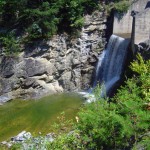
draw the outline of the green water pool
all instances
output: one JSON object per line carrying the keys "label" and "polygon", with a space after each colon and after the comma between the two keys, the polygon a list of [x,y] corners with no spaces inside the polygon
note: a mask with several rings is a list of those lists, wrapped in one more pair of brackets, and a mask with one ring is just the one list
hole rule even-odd
{"label": "green water pool", "polygon": [[83,103],[83,100],[78,96],[74,94],[57,94],[59,95],[54,95],[48,96],[39,100],[13,100],[1,106],[0,107],[0,142],[4,140],[6,140],[13,136],[17,135],[19,133],[24,130],[30,132],[34,135],[37,135],[40,131],[43,135],[52,131],[52,125],[57,121],[57,117],[60,116],[60,112],[65,112],[66,119],[74,119],[80,107]]}

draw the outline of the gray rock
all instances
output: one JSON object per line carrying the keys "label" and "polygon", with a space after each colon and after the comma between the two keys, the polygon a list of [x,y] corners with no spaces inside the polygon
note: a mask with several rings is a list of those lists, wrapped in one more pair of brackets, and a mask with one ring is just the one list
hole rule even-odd
{"label": "gray rock", "polygon": [[71,83],[72,85],[71,80],[72,75],[71,71],[67,71],[69,72],[65,72],[61,77],[59,80],[60,85],[65,89],[66,89],[70,90],[71,88]]}
{"label": "gray rock", "polygon": [[137,47],[139,48],[137,48],[139,53],[143,56],[145,60],[146,60],[150,59],[150,39],[147,40],[138,44]]}
{"label": "gray rock", "polygon": [[0,103],[2,104],[6,102],[7,102],[12,99],[12,95],[11,95],[8,93],[1,95],[0,98]]}
{"label": "gray rock", "polygon": [[30,77],[24,80],[23,88],[28,88],[32,86],[35,82],[35,79]]}
{"label": "gray rock", "polygon": [[0,102],[2,103],[6,102],[10,100],[9,97],[3,95],[1,96],[0,97]]}
{"label": "gray rock", "polygon": [[1,143],[2,145],[6,145],[8,143],[6,141],[2,141]]}
{"label": "gray rock", "polygon": [[16,136],[11,138],[11,140],[15,142],[20,141],[24,141],[30,139],[32,136],[30,132],[23,131]]}
{"label": "gray rock", "polygon": [[5,78],[8,78],[14,75],[15,72],[14,71],[15,64],[17,61],[15,57],[8,57],[2,56],[0,66],[0,75]]}
{"label": "gray rock", "polygon": [[50,133],[46,135],[46,139],[50,142],[53,142],[54,140],[55,133],[54,135],[54,133]]}
{"label": "gray rock", "polygon": [[37,41],[28,47],[25,47],[25,51],[19,54],[16,58],[8,57],[1,55],[0,58],[0,100],[4,102],[10,99],[17,98],[24,99],[28,99],[39,98],[46,95],[64,91],[79,91],[88,87],[86,86],[90,84],[91,80],[94,69],[88,69],[93,67],[96,63],[97,59],[97,53],[101,51],[105,44],[105,38],[103,38],[105,33],[105,27],[106,17],[103,12],[96,11],[93,14],[85,16],[85,24],[82,29],[78,37],[73,38],[66,34],[54,35],[50,40],[45,42]]}
{"label": "gray rock", "polygon": [[11,148],[13,144],[9,143],[8,143],[5,145],[9,148]]}
{"label": "gray rock", "polygon": [[79,59],[75,58],[72,60],[73,67],[74,66],[80,65],[80,63],[81,63]]}

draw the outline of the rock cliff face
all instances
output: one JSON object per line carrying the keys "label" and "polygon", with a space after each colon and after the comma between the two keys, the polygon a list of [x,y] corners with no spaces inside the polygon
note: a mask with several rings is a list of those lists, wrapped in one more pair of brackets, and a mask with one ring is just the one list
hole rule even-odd
{"label": "rock cliff face", "polygon": [[45,42],[39,41],[30,47],[26,48],[25,51],[16,57],[12,57],[0,56],[0,103],[7,101],[11,99],[18,98],[28,99],[33,98],[39,98],[48,94],[66,91],[78,91],[82,89],[88,88],[91,84],[91,80],[94,70],[95,63],[97,62],[97,53],[101,51],[104,47],[105,41],[105,27],[106,19],[104,13],[96,11],[91,15],[85,15],[85,24],[78,38],[71,38],[68,34],[56,35],[50,40]]}

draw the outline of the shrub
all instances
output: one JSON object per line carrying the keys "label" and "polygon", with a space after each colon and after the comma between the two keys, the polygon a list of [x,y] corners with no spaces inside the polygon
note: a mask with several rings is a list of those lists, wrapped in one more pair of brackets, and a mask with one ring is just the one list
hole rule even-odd
{"label": "shrub", "polygon": [[4,53],[7,55],[16,55],[21,51],[20,44],[20,40],[15,38],[13,34],[14,33],[10,33],[10,34],[5,35],[7,36],[1,36],[0,38],[0,42],[3,50],[3,54]]}
{"label": "shrub", "polygon": [[122,13],[126,12],[128,9],[130,5],[130,4],[129,0],[122,0],[124,1],[120,1],[116,3],[115,2],[114,8],[117,12]]}
{"label": "shrub", "polygon": [[15,28],[23,29],[24,31],[28,33],[28,37],[30,41],[31,40],[39,38],[44,37],[44,38],[49,37],[56,33],[58,28],[62,30],[64,28],[70,31],[71,30],[78,29],[82,27],[83,23],[83,16],[87,9],[87,8],[91,11],[92,11],[97,7],[98,1],[96,0],[78,0],[80,1],[72,0],[57,0],[49,1],[51,0],[40,1],[36,1],[22,0],[18,2],[17,0],[2,0],[0,3],[1,4],[0,8],[2,11],[0,15],[1,15],[2,20],[1,25],[10,29]]}
{"label": "shrub", "polygon": [[[95,149],[99,150],[106,149],[104,150],[128,149],[135,149],[139,147],[145,149],[149,149],[149,141],[150,137],[149,133],[150,127],[149,122],[150,118],[149,111],[149,106],[150,80],[146,77],[150,76],[150,72],[149,69],[150,65],[150,61],[144,62],[141,56],[138,56],[138,60],[132,63],[131,67],[139,76],[127,80],[126,86],[121,88],[116,95],[111,101],[111,102],[106,99],[99,98],[99,101],[94,102],[85,106],[79,113],[79,122],[75,125],[75,129],[73,133],[61,136],[58,137],[54,142],[49,144],[49,148],[55,148],[60,150],[69,149],[67,150],[73,149],[71,150],[80,149]],[[96,89],[96,96],[98,99],[100,91]],[[143,94],[143,90],[147,92],[144,96]]]}
{"label": "shrub", "polygon": [[130,5],[131,5],[130,0],[114,0],[113,4],[112,2],[109,2],[106,6],[105,4],[105,8],[107,12],[107,14],[111,14],[110,13],[112,10],[117,11],[117,12],[122,14],[126,12],[127,12],[128,9]]}

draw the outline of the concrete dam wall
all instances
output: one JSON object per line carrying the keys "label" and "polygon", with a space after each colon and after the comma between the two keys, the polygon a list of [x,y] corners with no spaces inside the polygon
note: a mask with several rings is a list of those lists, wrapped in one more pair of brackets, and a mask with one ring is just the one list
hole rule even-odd
{"label": "concrete dam wall", "polygon": [[135,44],[137,44],[144,41],[148,39],[150,39],[150,0],[137,0],[131,5],[129,9],[125,14],[121,14],[115,13],[114,17],[113,34],[122,35],[131,36],[132,28],[132,23],[133,17],[132,19],[131,15],[132,10],[134,10],[138,12],[140,12],[136,15],[135,20]]}
{"label": "concrete dam wall", "polygon": [[150,8],[149,8],[147,9],[146,9],[142,12],[138,14],[135,20],[136,21],[135,24],[135,44],[137,44],[144,41],[148,39],[150,39]]}

